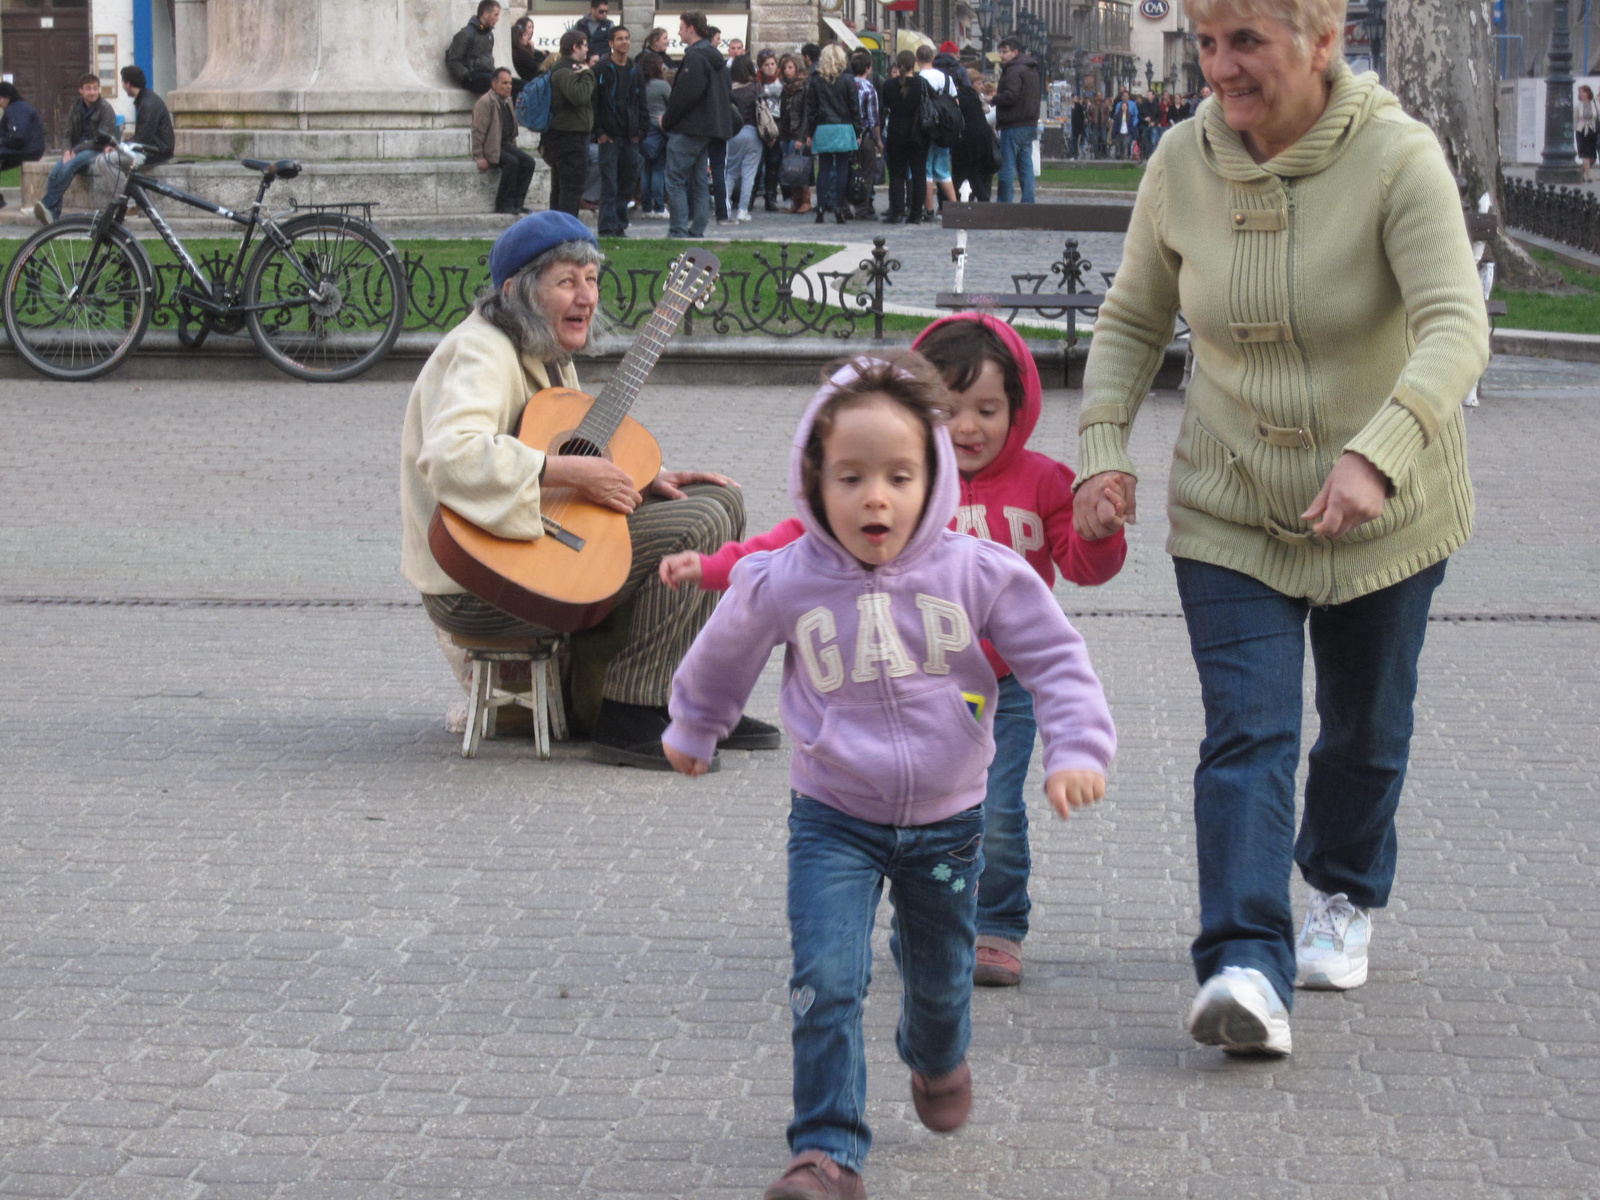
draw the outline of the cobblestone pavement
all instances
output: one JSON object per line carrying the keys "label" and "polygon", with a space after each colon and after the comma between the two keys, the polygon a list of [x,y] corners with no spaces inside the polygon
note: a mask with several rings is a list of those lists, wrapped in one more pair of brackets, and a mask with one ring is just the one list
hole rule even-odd
{"label": "cobblestone pavement", "polygon": [[[790,1074],[784,912],[785,754],[728,754],[722,773],[699,781],[592,766],[573,745],[541,765],[526,739],[496,740],[465,762],[439,720],[456,695],[422,614],[396,573],[395,464],[404,386],[129,384],[111,380],[86,388],[12,382],[4,389],[0,607],[0,1196],[189,1200],[472,1196],[556,1200],[755,1196],[783,1164]],[[1201,718],[1155,502],[1180,406],[1172,394],[1153,397],[1134,435],[1147,499],[1125,574],[1092,595],[1063,588],[1105,679],[1123,739],[1107,802],[1070,822],[1035,824],[1034,926],[1023,987],[975,997],[975,1118],[962,1134],[940,1139],[917,1126],[892,1046],[896,983],[881,930],[867,1024],[873,1196],[1442,1200],[1600,1195],[1600,796],[1596,795],[1600,571],[1591,448],[1600,430],[1597,369],[1501,360],[1470,417],[1480,532],[1452,563],[1426,651],[1395,903],[1377,919],[1372,981],[1356,993],[1301,996],[1291,1060],[1234,1063],[1183,1034],[1195,909],[1188,784]],[[778,480],[802,389],[653,388],[639,407],[675,464],[730,468],[744,480],[756,524],[785,515]],[[1079,397],[1050,393],[1035,444],[1067,456]],[[750,708],[775,715],[775,667]]]}

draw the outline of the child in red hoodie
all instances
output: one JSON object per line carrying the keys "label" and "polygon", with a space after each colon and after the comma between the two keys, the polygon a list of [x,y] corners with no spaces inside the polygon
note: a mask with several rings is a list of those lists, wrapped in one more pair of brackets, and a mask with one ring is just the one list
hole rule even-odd
{"label": "child in red hoodie", "polygon": [[[1042,390],[1037,367],[1025,343],[1008,324],[988,315],[970,312],[939,320],[925,329],[913,345],[942,375],[955,409],[950,425],[962,492],[953,529],[1008,546],[1024,557],[1047,584],[1054,585],[1057,567],[1065,579],[1085,587],[1103,584],[1118,573],[1127,554],[1123,532],[1098,541],[1083,541],[1072,528],[1074,473],[1063,464],[1025,446],[1041,413]],[[1022,978],[1021,944],[1028,932],[1030,859],[1024,789],[1036,734],[1031,697],[988,643],[983,646],[1000,682],[993,727],[995,754],[989,770],[985,803],[984,868],[978,891],[976,984],[1014,987]],[[662,559],[660,577],[671,587],[694,581],[704,590],[726,590],[734,563],[752,552],[777,548],[798,539],[805,530],[796,517],[746,542],[727,544],[710,557],[688,552]]]}

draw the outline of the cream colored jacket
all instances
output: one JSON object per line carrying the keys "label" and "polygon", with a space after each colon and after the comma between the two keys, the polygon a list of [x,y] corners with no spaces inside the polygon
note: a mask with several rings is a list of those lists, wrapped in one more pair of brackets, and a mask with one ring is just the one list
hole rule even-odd
{"label": "cream colored jacket", "polygon": [[[1329,605],[1399,582],[1449,554],[1470,536],[1474,500],[1467,469],[1462,401],[1488,362],[1488,320],[1454,181],[1435,137],[1368,74],[1358,78],[1341,66],[1324,115],[1298,143],[1266,164],[1255,164],[1213,100],[1164,136],[1141,184],[1120,267],[1094,329],[1080,423],[1080,482],[1108,469],[1137,473],[1126,452],[1128,432],[1154,377],[1180,305],[1193,331],[1194,372],[1177,441],[1168,492],[1169,553],[1241,571],[1288,595]],[[1363,454],[1389,478],[1393,491],[1380,518],[1329,541],[1300,520],[1337,459],[1348,450]]]}
{"label": "cream colored jacket", "polygon": [[483,529],[503,538],[531,540],[541,536],[539,475],[546,455],[516,440],[515,429],[529,397],[548,386],[579,387],[576,372],[569,359],[561,363],[553,385],[545,364],[521,356],[509,338],[474,312],[447,334],[425,365],[411,393],[404,419],[400,484],[403,528],[402,575],[423,594],[451,594],[465,591],[440,569],[428,548],[426,532],[440,502]]}

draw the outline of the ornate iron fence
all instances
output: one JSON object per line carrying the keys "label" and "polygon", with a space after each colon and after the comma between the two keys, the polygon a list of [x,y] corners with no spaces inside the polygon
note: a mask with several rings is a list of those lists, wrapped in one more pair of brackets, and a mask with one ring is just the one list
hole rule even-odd
{"label": "ornate iron fence", "polygon": [[[874,250],[851,271],[811,271],[815,250],[793,255],[788,243],[778,243],[775,255],[761,249],[750,252],[758,267],[722,272],[704,307],[689,312],[682,331],[688,334],[709,329],[723,335],[814,336],[849,339],[861,336],[883,337],[884,293],[900,263],[889,255],[882,236],[874,238]],[[409,291],[408,331],[449,330],[469,313],[478,294],[490,281],[487,254],[478,255],[475,267],[430,263],[425,257],[404,250],[402,260]],[[629,331],[637,329],[659,302],[667,269],[633,267],[621,270],[606,262],[600,272],[601,312],[610,326]],[[180,299],[178,286],[191,282],[178,264],[158,264],[153,272],[157,297],[151,327],[175,331],[188,344],[202,328],[202,312]],[[198,257],[211,279],[227,279],[233,256],[219,249]]]}
{"label": "ornate iron fence", "polygon": [[1507,226],[1593,253],[1600,253],[1600,201],[1593,195],[1575,188],[1558,187],[1502,176],[1505,222]]}

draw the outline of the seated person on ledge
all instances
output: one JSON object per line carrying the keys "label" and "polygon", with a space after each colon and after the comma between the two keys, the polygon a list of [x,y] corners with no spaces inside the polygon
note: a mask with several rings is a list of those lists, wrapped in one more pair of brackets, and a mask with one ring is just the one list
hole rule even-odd
{"label": "seated person on ledge", "polygon": [[[445,633],[499,639],[547,633],[466,593],[434,561],[426,532],[440,503],[497,537],[530,540],[541,536],[540,487],[572,488],[591,501],[627,514],[634,562],[619,599],[633,602],[625,645],[607,667],[591,754],[599,762],[671,770],[660,745],[673,673],[716,604],[716,593],[670,589],[655,570],[663,556],[688,549],[708,554],[745,534],[745,514],[741,491],[724,476],[707,472],[662,472],[642,496],[622,470],[606,459],[577,455],[547,455],[520,442],[514,435],[524,407],[542,388],[579,386],[571,355],[586,346],[599,300],[598,271],[602,259],[595,234],[569,214],[549,210],[522,217],[498,238],[490,254],[491,284],[468,316],[445,337],[425,365],[409,398],[402,440],[403,575],[419,590],[433,625]],[[774,749],[780,741],[777,728],[746,717],[718,747],[737,749]]]}

